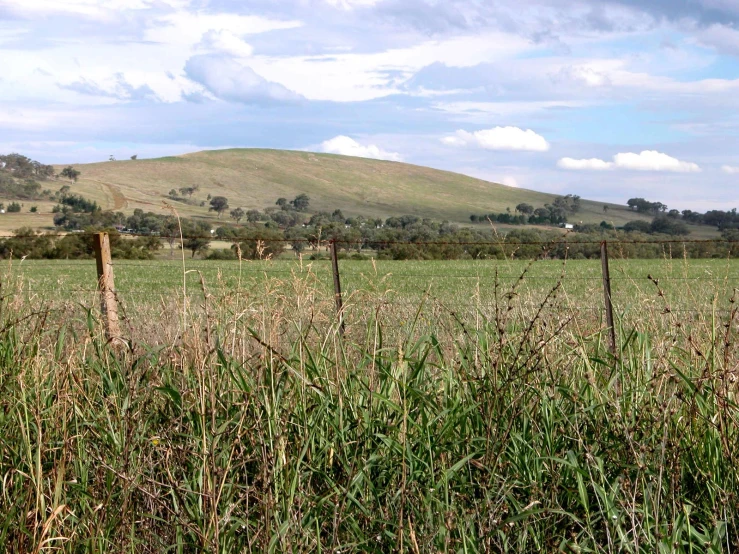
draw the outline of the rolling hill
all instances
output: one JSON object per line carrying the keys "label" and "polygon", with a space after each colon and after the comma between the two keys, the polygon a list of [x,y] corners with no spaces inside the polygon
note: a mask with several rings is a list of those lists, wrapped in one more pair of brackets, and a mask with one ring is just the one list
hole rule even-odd
{"label": "rolling hill", "polygon": [[[174,205],[183,217],[216,218],[207,208],[207,195],[227,197],[231,208],[260,209],[273,206],[279,196],[291,199],[304,192],[311,197],[310,211],[341,209],[345,215],[362,215],[385,218],[396,215],[410,214],[469,225],[469,215],[504,211],[522,202],[538,207],[553,202],[555,195],[501,185],[450,172],[401,163],[307,152],[254,149],[227,149],[201,152],[166,158],[102,162],[74,166],[82,172],[79,181],[71,185],[72,191],[97,201],[103,208],[130,213],[137,208],[147,211],[161,211],[165,201]],[[587,223],[599,223],[604,219],[618,226],[634,219],[647,218],[630,211],[625,205],[608,204],[608,213],[603,212],[604,203],[582,199],[582,210],[570,219]],[[38,227],[51,225],[51,215],[44,205],[39,207],[40,214],[20,214],[2,219],[0,229],[15,229],[23,223]],[[171,201],[167,197],[170,190],[198,185],[200,189],[193,195],[194,205]]]}

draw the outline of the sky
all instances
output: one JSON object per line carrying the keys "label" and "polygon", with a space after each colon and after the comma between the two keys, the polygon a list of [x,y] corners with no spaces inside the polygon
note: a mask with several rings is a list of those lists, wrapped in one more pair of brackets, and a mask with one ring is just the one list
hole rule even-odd
{"label": "sky", "polygon": [[227,147],[256,147],[314,151],[399,161],[454,171],[518,187],[619,203],[640,196],[679,209],[730,209],[739,206],[739,0],[0,0],[0,153],[18,152],[45,163],[81,163],[131,157],[148,158]]}

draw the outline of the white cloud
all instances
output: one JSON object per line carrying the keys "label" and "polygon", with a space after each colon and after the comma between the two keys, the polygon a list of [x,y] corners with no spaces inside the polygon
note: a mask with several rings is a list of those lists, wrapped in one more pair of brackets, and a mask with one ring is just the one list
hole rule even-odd
{"label": "white cloud", "polygon": [[614,168],[614,164],[603,160],[594,158],[590,159],[575,159],[566,157],[559,160],[557,164],[561,169],[578,170],[606,170]]}
{"label": "white cloud", "polygon": [[398,153],[386,151],[375,145],[364,146],[353,139],[346,136],[340,135],[322,143],[319,148],[321,152],[341,155],[395,161],[402,161],[402,156]]}
{"label": "white cloud", "polygon": [[465,139],[461,137],[456,135],[442,137],[441,142],[450,146],[465,146],[467,143]]}
{"label": "white cloud", "polygon": [[541,111],[562,108],[576,108],[588,105],[582,101],[556,100],[554,101],[507,101],[491,102],[471,101],[449,102],[437,102],[432,105],[433,109],[447,112],[454,115],[469,116],[470,120],[477,120],[481,117],[489,116],[500,117],[506,117],[516,115],[526,115]]}
{"label": "white cloud", "polygon": [[614,158],[615,165],[619,168],[642,171],[665,171],[685,173],[692,173],[701,171],[699,166],[694,163],[682,161],[663,153],[655,151],[643,151],[639,154],[631,153],[619,153]]}
{"label": "white cloud", "polygon": [[[103,3],[99,0],[25,0],[21,1],[9,0],[0,0],[0,6],[8,9],[13,12],[24,14],[41,13],[45,14],[54,13],[66,13],[95,18],[106,18],[111,16],[116,12],[124,10],[142,10],[151,8],[155,0],[107,0]],[[171,1],[166,3],[173,6],[174,2]]]}
{"label": "white cloud", "polygon": [[518,182],[517,181],[514,177],[510,176],[506,176],[502,179],[501,183],[504,185],[511,187],[518,188],[519,186]]}
{"label": "white cloud", "polygon": [[517,127],[507,126],[477,131],[472,133],[460,129],[453,135],[442,138],[443,143],[454,146],[474,146],[490,150],[511,150],[544,152],[549,150],[550,146],[544,137],[530,129],[524,130]]}
{"label": "white cloud", "polygon": [[287,20],[283,21],[257,16],[247,16],[228,13],[210,13],[178,11],[172,14],[156,19],[146,32],[144,38],[149,41],[166,44],[175,44],[185,46],[195,45],[210,31],[225,31],[236,36],[265,33],[270,31],[292,29],[302,26],[302,22]]}
{"label": "white cloud", "polygon": [[735,166],[726,165],[722,166],[722,171],[725,173],[730,175],[739,174],[739,167]]}
{"label": "white cloud", "polygon": [[462,36],[444,40],[427,40],[408,47],[368,53],[348,53],[313,56],[256,56],[252,67],[267,79],[278,82],[312,100],[321,100],[341,102],[364,101],[386,97],[393,94],[409,94],[402,85],[423,68],[435,63],[440,63],[450,67],[467,68],[491,61],[505,59],[535,48],[525,39],[512,34],[489,32],[478,36]]}
{"label": "white cloud", "polygon": [[219,99],[250,104],[293,102],[302,99],[299,95],[279,84],[267,81],[248,66],[242,64],[232,58],[225,58],[212,55],[198,55],[189,59],[185,66],[185,72],[188,78],[201,85],[209,92]]}
{"label": "white cloud", "polygon": [[719,51],[733,55],[739,54],[739,31],[728,25],[714,24],[700,31],[697,35],[698,42],[706,46],[714,48]]}
{"label": "white cloud", "polygon": [[359,7],[371,7],[377,4],[381,0],[323,0],[328,4],[334,7],[349,10]]}
{"label": "white cloud", "polygon": [[585,159],[562,158],[558,162],[558,167],[570,170],[608,170],[619,169],[639,171],[658,171],[684,173],[693,173],[700,172],[701,168],[695,163],[682,161],[663,153],[655,151],[645,150],[638,154],[634,153],[620,153],[615,155],[611,163],[597,158]]}
{"label": "white cloud", "polygon": [[144,83],[136,86],[127,80],[126,76],[122,73],[118,73],[114,75],[98,81],[89,79],[84,77],[69,83],[56,83],[60,88],[76,92],[80,94],[122,100],[130,100],[159,99],[155,92],[148,84]]}
{"label": "white cloud", "polygon": [[227,30],[210,30],[204,34],[201,41],[198,46],[201,49],[228,53],[236,57],[250,57],[253,53],[253,47],[243,40]]}
{"label": "white cloud", "polygon": [[568,80],[583,84],[589,87],[601,87],[611,84],[607,74],[598,68],[587,65],[572,65],[563,67],[557,74],[552,75],[553,80],[556,82]]}

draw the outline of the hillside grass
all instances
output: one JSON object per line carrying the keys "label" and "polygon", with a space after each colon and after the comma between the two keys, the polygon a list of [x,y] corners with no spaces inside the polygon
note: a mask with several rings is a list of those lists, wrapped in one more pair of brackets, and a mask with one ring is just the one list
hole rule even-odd
{"label": "hillside grass", "polygon": [[[163,158],[94,163],[74,166],[83,173],[73,189],[96,200],[105,208],[131,213],[135,208],[154,211],[161,209],[169,190],[198,185],[201,189],[193,198],[205,201],[208,194],[228,197],[231,208],[262,209],[272,206],[279,196],[291,199],[304,192],[311,197],[311,211],[340,209],[347,215],[362,215],[385,218],[395,215],[410,214],[467,225],[471,214],[503,212],[523,202],[539,207],[554,200],[554,195],[501,185],[450,172],[402,163],[306,152],[256,149],[230,149],[209,151]],[[594,224],[606,220],[618,226],[634,219],[650,219],[629,211],[625,205],[609,204],[608,213],[603,212],[603,202],[583,200],[581,211],[570,219]],[[213,218],[206,208],[173,202],[183,216]]]}

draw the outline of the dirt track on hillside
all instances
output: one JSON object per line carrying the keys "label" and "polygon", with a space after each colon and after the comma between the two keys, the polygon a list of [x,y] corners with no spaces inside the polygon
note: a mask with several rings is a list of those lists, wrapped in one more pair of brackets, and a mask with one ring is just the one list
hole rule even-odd
{"label": "dirt track on hillside", "polygon": [[114,201],[114,205],[113,210],[120,210],[126,208],[128,205],[128,201],[124,194],[123,194],[118,186],[95,179],[86,178],[86,181],[97,183],[104,186],[108,188],[112,196]]}

